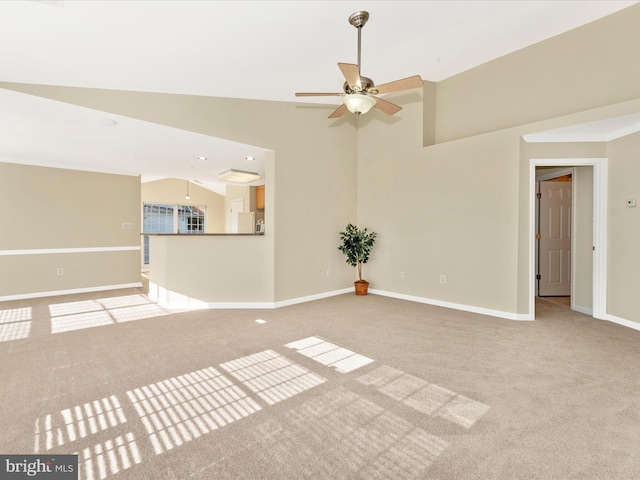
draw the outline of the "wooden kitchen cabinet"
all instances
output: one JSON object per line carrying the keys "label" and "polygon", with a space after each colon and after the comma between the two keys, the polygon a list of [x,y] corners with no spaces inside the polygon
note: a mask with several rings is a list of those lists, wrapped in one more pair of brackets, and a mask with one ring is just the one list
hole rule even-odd
{"label": "wooden kitchen cabinet", "polygon": [[256,209],[259,210],[263,210],[265,207],[265,186],[263,185],[261,186],[257,186],[256,189]]}

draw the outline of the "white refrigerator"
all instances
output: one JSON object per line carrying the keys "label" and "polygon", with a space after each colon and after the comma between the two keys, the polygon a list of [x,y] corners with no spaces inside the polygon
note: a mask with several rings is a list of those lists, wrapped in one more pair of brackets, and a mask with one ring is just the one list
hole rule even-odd
{"label": "white refrigerator", "polygon": [[242,212],[237,214],[238,216],[237,223],[238,229],[237,233],[255,233],[256,223],[255,216],[255,212]]}

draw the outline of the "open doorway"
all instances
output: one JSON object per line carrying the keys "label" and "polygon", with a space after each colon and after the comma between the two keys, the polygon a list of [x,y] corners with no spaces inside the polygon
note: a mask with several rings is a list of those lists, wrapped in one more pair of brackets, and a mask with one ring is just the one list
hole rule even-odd
{"label": "open doorway", "polygon": [[[535,320],[535,299],[538,294],[538,244],[536,236],[538,232],[537,189],[539,181],[545,179],[536,176],[538,167],[553,167],[559,171],[567,168],[572,174],[572,209],[582,206],[583,214],[572,215],[571,230],[571,253],[568,260],[570,269],[568,274],[571,281],[571,308],[591,315],[596,318],[606,318],[606,230],[607,210],[606,206],[607,194],[607,158],[597,158],[577,159],[530,159],[530,240],[529,244],[531,277],[529,299],[530,318]],[[590,200],[579,199],[576,205],[575,179],[577,171],[584,172],[588,171],[592,178],[592,184],[589,190]],[[573,235],[578,227],[584,232],[585,227],[590,234]],[[576,303],[578,284],[581,297],[580,304]],[[591,205],[591,213],[585,208],[586,202]],[[576,248],[576,239],[581,243]],[[552,178],[561,175],[551,175]],[[591,167],[586,169],[580,167]]]}

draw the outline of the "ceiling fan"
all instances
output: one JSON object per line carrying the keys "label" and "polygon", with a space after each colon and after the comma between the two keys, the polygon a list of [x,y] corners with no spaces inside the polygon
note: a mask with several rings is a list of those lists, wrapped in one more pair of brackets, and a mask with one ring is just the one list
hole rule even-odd
{"label": "ceiling fan", "polygon": [[328,118],[337,118],[349,111],[357,116],[368,112],[371,108],[375,108],[389,115],[393,115],[403,108],[376,96],[382,94],[408,89],[423,87],[423,81],[419,75],[413,76],[376,86],[372,80],[360,75],[361,57],[361,30],[369,18],[369,13],[365,11],[358,11],[349,16],[349,23],[358,29],[358,36],[357,64],[337,63],[346,80],[343,86],[344,93],[316,93],[298,92],[294,95],[298,97],[311,96],[343,96],[343,104],[330,114]]}

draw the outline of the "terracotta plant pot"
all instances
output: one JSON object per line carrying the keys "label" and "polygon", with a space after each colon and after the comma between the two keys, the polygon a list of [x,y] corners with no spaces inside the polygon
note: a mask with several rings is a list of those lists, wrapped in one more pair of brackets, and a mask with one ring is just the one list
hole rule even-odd
{"label": "terracotta plant pot", "polygon": [[355,290],[355,294],[359,296],[363,296],[368,294],[368,288],[369,282],[365,280],[359,280],[354,282]]}

